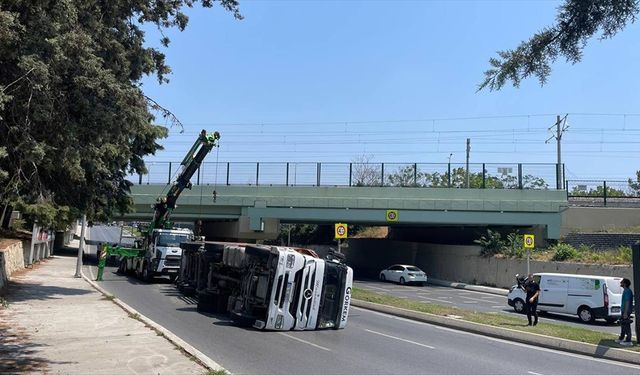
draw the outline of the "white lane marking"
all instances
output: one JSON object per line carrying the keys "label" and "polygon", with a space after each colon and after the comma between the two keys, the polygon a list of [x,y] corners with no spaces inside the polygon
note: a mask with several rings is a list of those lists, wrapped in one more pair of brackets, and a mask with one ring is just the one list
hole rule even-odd
{"label": "white lane marking", "polygon": [[409,343],[415,345],[428,348],[431,349],[435,349],[435,347],[423,344],[413,341],[397,337],[374,331],[367,329],[364,330],[371,333],[372,333],[389,338]]}
{"label": "white lane marking", "polygon": [[533,375],[544,375],[536,372],[535,372],[529,371],[526,373]]}
{"label": "white lane marking", "polygon": [[[509,345],[514,345],[529,349],[532,349],[545,352],[572,357],[580,359],[584,359],[607,364],[634,369],[640,369],[640,366],[604,359],[598,358],[551,349],[539,347],[533,345],[516,342],[472,333],[422,322],[408,319],[357,307],[353,305],[349,308],[364,311],[377,315],[413,324],[426,326],[445,331],[462,335],[469,335],[474,336],[488,340],[503,343]],[[505,312],[506,313],[511,315],[511,313]]]}
{"label": "white lane marking", "polygon": [[488,301],[484,299],[473,298],[473,297],[460,296],[460,298],[471,300],[479,302],[484,302],[482,303],[490,302],[494,302],[495,304],[495,301]]}
{"label": "white lane marking", "polygon": [[316,344],[310,342],[296,337],[290,335],[285,333],[278,333],[281,335],[300,342],[304,343],[322,350],[328,351],[332,351],[330,349]]}
{"label": "white lane marking", "polygon": [[418,298],[424,299],[429,301],[433,301],[447,303],[452,304],[453,302],[445,300],[434,298],[426,297],[422,296],[418,296]]}

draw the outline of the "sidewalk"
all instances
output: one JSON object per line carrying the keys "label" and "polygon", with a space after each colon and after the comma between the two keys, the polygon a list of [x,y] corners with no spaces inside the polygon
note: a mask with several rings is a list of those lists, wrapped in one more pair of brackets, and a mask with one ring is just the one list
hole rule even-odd
{"label": "sidewalk", "polygon": [[0,374],[42,373],[73,374],[205,374],[208,370],[186,356],[171,343],[141,322],[128,316],[126,312],[94,289],[83,278],[74,278],[76,257],[57,256],[42,262],[33,269],[14,276],[7,297],[9,308],[0,307]]}

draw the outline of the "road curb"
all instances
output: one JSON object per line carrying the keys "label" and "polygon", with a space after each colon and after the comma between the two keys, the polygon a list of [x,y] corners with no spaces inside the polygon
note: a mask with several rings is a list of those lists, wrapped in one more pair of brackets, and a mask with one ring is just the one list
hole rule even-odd
{"label": "road curb", "polygon": [[475,285],[470,285],[465,283],[453,282],[448,281],[429,278],[427,282],[429,284],[454,288],[458,289],[462,289],[475,291],[504,296],[508,295],[509,291],[506,289],[491,287]]}
{"label": "road curb", "polygon": [[137,319],[159,332],[169,341],[193,357],[209,370],[218,371],[224,371],[231,375],[231,373],[216,362],[189,344],[167,329],[139,312],[121,300],[109,293],[87,277],[82,273],[83,279],[91,285],[95,289],[106,297],[110,297],[114,303],[131,315],[137,315]]}
{"label": "road curb", "polygon": [[422,322],[482,335],[553,349],[600,358],[640,365],[640,353],[564,339],[504,328],[500,328],[472,322],[399,308],[365,301],[352,299],[351,305],[362,308]]}

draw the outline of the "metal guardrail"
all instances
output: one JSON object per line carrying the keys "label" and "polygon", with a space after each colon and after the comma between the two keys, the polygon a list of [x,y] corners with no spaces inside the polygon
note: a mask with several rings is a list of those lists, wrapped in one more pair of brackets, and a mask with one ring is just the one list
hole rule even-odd
{"label": "metal guardrail", "polygon": [[[191,182],[195,185],[295,186],[328,186],[423,187],[464,188],[467,184],[467,168],[466,164],[440,163],[347,163],[329,162],[321,163],[299,162],[233,162],[209,163],[205,162],[201,165]],[[563,175],[564,167],[558,169],[555,164],[533,163],[529,164],[517,163],[473,163],[468,166],[469,188],[518,189],[564,189],[564,183],[557,184],[559,171]],[[170,184],[181,166],[178,162],[147,162],[148,174],[130,176],[132,182],[140,184]]]}
{"label": "metal guardrail", "polygon": [[640,207],[640,191],[634,189],[631,185],[634,181],[614,180],[568,180],[564,182],[567,193],[567,198],[570,204],[575,206],[596,207]]}

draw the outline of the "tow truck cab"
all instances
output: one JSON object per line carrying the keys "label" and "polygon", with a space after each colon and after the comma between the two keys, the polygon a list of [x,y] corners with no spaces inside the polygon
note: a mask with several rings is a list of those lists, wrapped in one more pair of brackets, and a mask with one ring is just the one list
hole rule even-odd
{"label": "tow truck cab", "polygon": [[151,239],[151,242],[147,253],[152,266],[151,268],[155,274],[173,275],[177,275],[180,268],[180,262],[182,254],[182,250],[179,243],[190,241],[193,237],[193,232],[189,229],[154,229]]}

